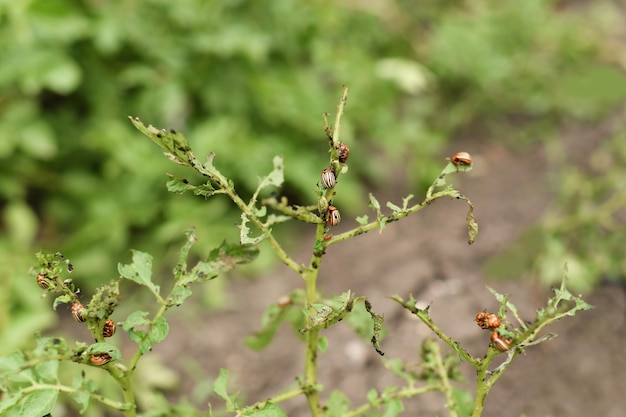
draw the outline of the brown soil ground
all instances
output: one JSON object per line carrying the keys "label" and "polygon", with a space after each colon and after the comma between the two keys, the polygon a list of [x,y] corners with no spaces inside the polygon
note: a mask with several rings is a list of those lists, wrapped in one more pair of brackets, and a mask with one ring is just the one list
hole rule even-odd
{"label": "brown soil ground", "polygon": [[[473,321],[475,314],[484,309],[497,310],[497,303],[484,286],[490,285],[500,292],[509,294],[524,318],[530,319],[552,293],[533,282],[519,280],[487,282],[482,272],[486,260],[503,250],[541,217],[552,199],[546,184],[546,161],[541,147],[515,153],[500,144],[461,139],[454,148],[470,151],[474,155],[476,168],[472,173],[456,177],[458,188],[474,202],[481,233],[472,246],[466,244],[465,203],[452,200],[441,200],[419,213],[387,227],[382,234],[374,232],[329,248],[321,269],[320,285],[325,294],[338,294],[349,289],[370,299],[376,311],[384,315],[389,334],[382,342],[385,357],[417,362],[421,341],[430,335],[426,327],[389,298],[393,294],[431,301],[431,315],[444,331],[463,344],[474,356],[482,356],[488,347],[488,333],[478,328]],[[556,339],[527,349],[502,377],[487,399],[485,416],[585,416],[617,417],[625,415],[626,405],[626,293],[622,286],[607,283],[585,297],[596,309],[561,321],[549,330],[558,334]],[[287,325],[279,331],[273,343],[263,352],[253,352],[245,347],[243,339],[260,328],[260,319],[266,306],[302,284],[286,267],[282,267],[258,280],[230,279],[228,284],[232,305],[246,307],[208,314],[192,320],[182,311],[175,316],[169,338],[151,354],[171,366],[187,370],[191,362],[198,373],[215,377],[221,368],[231,369],[231,378],[249,403],[264,399],[295,383],[303,368],[302,346]],[[378,355],[369,343],[358,338],[347,326],[341,323],[323,332],[330,342],[329,350],[320,356],[320,382],[325,386],[324,398],[335,388],[348,395],[354,405],[363,403],[368,390],[402,383],[384,368]],[[597,129],[578,129],[562,134],[574,161],[583,159],[602,136]],[[421,416],[447,415],[442,394],[433,393],[406,401],[403,415]],[[303,397],[280,404],[291,417],[309,416]],[[397,201],[410,192],[404,184],[400,184],[377,195],[379,201]],[[474,377],[468,364],[461,364],[468,382],[458,386],[472,390]],[[301,261],[305,261],[309,249],[303,246]],[[196,384],[183,384],[189,395]],[[303,236],[303,242],[312,242],[311,234]],[[347,218],[341,226],[350,227]]]}

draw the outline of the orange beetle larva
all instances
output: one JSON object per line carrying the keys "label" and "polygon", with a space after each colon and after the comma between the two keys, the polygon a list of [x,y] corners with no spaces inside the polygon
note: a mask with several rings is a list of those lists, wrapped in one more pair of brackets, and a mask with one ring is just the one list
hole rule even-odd
{"label": "orange beetle larva", "polygon": [[349,155],[349,150],[348,146],[342,143],[339,143],[336,148],[336,149],[338,153],[338,159],[340,163],[346,163],[347,160]]}
{"label": "orange beetle larva", "polygon": [[487,311],[484,311],[480,312],[476,315],[475,320],[479,327],[483,328],[484,329],[488,329],[487,321],[486,320],[488,315]]}
{"label": "orange beetle larva", "polygon": [[483,329],[494,329],[499,327],[502,321],[503,320],[494,313],[490,313],[486,311],[479,312],[476,316],[475,320],[479,327]]}
{"label": "orange beetle larva", "polygon": [[500,325],[502,321],[500,317],[499,317],[495,314],[492,313],[487,315],[486,319],[486,323],[488,327],[488,328],[493,329],[498,328]]}

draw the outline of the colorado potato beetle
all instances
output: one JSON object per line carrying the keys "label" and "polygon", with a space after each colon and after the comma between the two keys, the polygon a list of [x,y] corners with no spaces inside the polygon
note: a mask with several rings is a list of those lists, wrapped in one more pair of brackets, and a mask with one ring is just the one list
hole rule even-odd
{"label": "colorado potato beetle", "polygon": [[337,208],[331,205],[328,208],[327,214],[328,218],[328,222],[331,226],[335,226],[339,224],[341,220],[341,217],[339,212]]}
{"label": "colorado potato beetle", "polygon": [[108,337],[112,337],[114,334],[116,329],[116,325],[114,321],[108,318],[105,322],[103,329],[103,337],[108,338]]}
{"label": "colorado potato beetle", "polygon": [[321,181],[324,188],[329,189],[335,187],[336,183],[336,177],[334,172],[329,168],[327,168],[322,171],[321,177]]}
{"label": "colorado potato beetle", "polygon": [[73,302],[71,306],[71,313],[75,320],[79,322],[84,322],[85,320],[84,314],[86,309],[85,308],[80,302]]}
{"label": "colorado potato beetle", "polygon": [[91,364],[95,365],[96,366],[102,366],[106,364],[111,361],[111,357],[109,354],[105,353],[97,353],[99,354],[95,354],[91,355],[89,359]]}
{"label": "colorado potato beetle", "polygon": [[509,341],[505,339],[495,330],[491,333],[491,342],[492,344],[498,351],[503,352],[509,350],[510,346],[510,341]]}
{"label": "colorado potato beetle", "polygon": [[338,159],[340,163],[346,163],[347,160],[349,155],[349,150],[348,146],[343,143],[339,143],[336,148],[336,149],[338,153]]}
{"label": "colorado potato beetle", "polygon": [[468,166],[472,164],[472,159],[471,155],[467,152],[463,151],[457,153],[451,157],[451,162],[455,165],[459,165]]}
{"label": "colorado potato beetle", "polygon": [[47,276],[43,274],[38,274],[37,277],[37,284],[43,289],[48,289],[50,286],[50,284],[48,280],[47,281]]}

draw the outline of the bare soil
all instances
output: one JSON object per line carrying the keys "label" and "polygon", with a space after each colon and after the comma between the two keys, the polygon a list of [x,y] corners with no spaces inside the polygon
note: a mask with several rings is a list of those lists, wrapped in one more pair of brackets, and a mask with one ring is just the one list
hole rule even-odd
{"label": "bare soil", "polygon": [[[463,202],[454,200],[438,201],[420,213],[388,226],[382,234],[374,232],[329,248],[321,269],[320,285],[325,295],[338,294],[349,289],[370,299],[376,312],[384,315],[389,334],[381,343],[386,357],[418,362],[420,342],[431,335],[426,327],[387,297],[395,293],[405,298],[410,294],[431,303],[430,313],[444,331],[463,344],[473,355],[482,356],[489,345],[489,335],[474,324],[474,315],[484,309],[497,310],[497,303],[486,289],[486,284],[510,296],[524,317],[530,320],[552,292],[531,280],[487,281],[482,272],[486,260],[503,250],[541,217],[553,198],[546,183],[547,163],[541,147],[515,152],[505,146],[492,142],[460,139],[450,151],[465,150],[473,153],[476,168],[474,172],[454,178],[458,188],[473,201],[480,226],[479,238],[472,246],[467,244],[465,218],[467,207]],[[626,293],[621,285],[605,284],[584,298],[596,308],[561,321],[548,330],[559,334],[556,339],[530,348],[512,364],[487,398],[485,417],[520,416],[616,417],[626,415]],[[254,352],[245,347],[244,338],[259,329],[261,316],[268,305],[303,283],[289,270],[282,266],[266,276],[255,280],[230,278],[228,282],[231,309],[192,318],[182,310],[175,314],[169,338],[152,353],[168,365],[189,371],[191,362],[194,373],[216,378],[220,368],[228,368],[235,385],[249,403],[265,399],[285,388],[294,385],[303,368],[302,344],[287,325],[281,329],[272,344],[263,352]],[[328,351],[320,355],[320,381],[324,386],[324,399],[334,388],[343,391],[355,405],[365,403],[367,390],[403,383],[385,369],[379,356],[367,341],[360,340],[346,325],[341,323],[323,332],[330,342]],[[578,128],[562,134],[573,161],[583,161],[603,135],[597,129]],[[447,416],[442,394],[433,393],[406,401],[404,416]],[[382,202],[389,200],[396,202],[411,192],[403,182],[375,195]],[[309,416],[303,397],[280,404],[292,417]],[[302,236],[301,261],[306,262],[313,231],[305,231]],[[190,371],[181,387],[189,397],[198,384]],[[474,376],[468,364],[461,364],[468,382],[457,385],[472,390]],[[349,218],[338,228],[351,226]]]}

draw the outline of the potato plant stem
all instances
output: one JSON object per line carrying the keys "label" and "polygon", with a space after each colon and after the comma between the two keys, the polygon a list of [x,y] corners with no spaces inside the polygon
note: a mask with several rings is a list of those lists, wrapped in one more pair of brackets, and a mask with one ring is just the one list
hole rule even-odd
{"label": "potato plant stem", "polygon": [[[42,390],[51,390],[69,393],[71,394],[79,391],[74,388],[58,384],[44,384],[36,383],[28,387],[22,388],[21,393],[23,395]],[[89,395],[91,399],[116,410],[124,410],[124,416],[135,416],[134,407],[131,415],[129,413],[130,410],[126,410],[128,403],[123,403],[115,401],[101,395],[91,392]]]}
{"label": "potato plant stem", "polygon": [[[319,397],[319,391],[317,379],[317,363],[319,339],[319,327],[314,326],[313,319],[309,316],[307,319],[307,327],[311,329],[306,333],[306,344],[305,365],[303,386],[304,390],[312,417],[318,417],[323,415]],[[312,305],[318,301],[317,289],[316,284],[323,253],[314,251],[308,268],[303,271],[302,275],[305,281],[306,303],[306,307],[310,313],[314,312]],[[325,232],[325,224],[318,224],[316,230],[316,239],[322,239]]]}
{"label": "potato plant stem", "polygon": [[386,224],[396,221],[421,210],[428,206],[436,200],[445,196],[452,196],[453,192],[445,190],[434,194],[429,198],[418,204],[413,205],[405,210],[395,212],[388,216],[384,216],[384,217],[339,234],[335,235],[329,240],[325,242],[325,246],[329,246],[336,243],[347,240],[361,234],[380,228],[383,221]]}
{"label": "potato plant stem", "polygon": [[390,393],[383,393],[378,397],[367,403],[362,405],[355,409],[341,415],[341,417],[358,417],[363,415],[369,411],[381,407],[389,400],[398,399],[410,398],[430,392],[435,391],[441,391],[442,387],[438,384],[431,384],[421,387],[414,387],[412,386],[406,387],[396,392]]}
{"label": "potato plant stem", "polygon": [[267,239],[270,243],[272,249],[279,259],[292,270],[301,275],[301,268],[284,250],[272,233],[268,233],[269,229],[254,213],[252,209],[246,204],[232,188],[226,187],[225,189],[226,193],[242,212],[246,213],[253,224],[263,233],[267,233]]}

